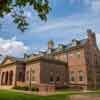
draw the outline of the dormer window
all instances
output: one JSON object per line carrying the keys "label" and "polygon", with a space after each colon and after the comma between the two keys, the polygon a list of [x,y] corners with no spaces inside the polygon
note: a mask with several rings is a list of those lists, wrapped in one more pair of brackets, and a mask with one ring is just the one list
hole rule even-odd
{"label": "dormer window", "polygon": [[80,42],[77,40],[73,39],[72,42],[72,46],[77,46]]}
{"label": "dormer window", "polygon": [[46,54],[47,53],[43,51],[39,51],[39,54],[42,56]]}
{"label": "dormer window", "polygon": [[76,46],[77,44],[76,40],[74,38],[72,41],[72,46]]}

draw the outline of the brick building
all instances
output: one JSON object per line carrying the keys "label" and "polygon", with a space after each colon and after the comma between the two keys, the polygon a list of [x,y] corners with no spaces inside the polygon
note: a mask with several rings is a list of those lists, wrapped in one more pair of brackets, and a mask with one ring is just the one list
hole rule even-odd
{"label": "brick building", "polygon": [[41,83],[42,84],[55,85],[55,87],[60,88],[65,87],[76,88],[89,89],[93,89],[100,88],[100,52],[97,46],[96,41],[95,33],[90,30],[87,31],[88,36],[86,39],[80,40],[73,39],[71,43],[67,45],[61,44],[56,48],[54,47],[54,43],[51,39],[48,43],[48,50],[43,52],[39,52],[39,54],[33,54],[29,56],[26,56],[22,59],[18,59],[14,57],[6,57],[0,65],[0,87],[3,88],[11,88],[15,86],[29,86],[31,87],[35,85],[37,87],[39,87]]}
{"label": "brick building", "polygon": [[74,87],[78,88],[78,87],[86,89],[91,89],[100,88],[100,52],[96,43],[96,40],[95,33],[90,30],[87,30],[88,37],[87,39],[79,40],[81,41],[73,39],[72,41],[73,42],[67,45],[62,45],[60,44],[58,48],[57,48],[52,52],[55,54],[53,54],[55,58],[61,60],[61,61],[65,61],[67,62],[69,79],[68,78],[69,87]]}

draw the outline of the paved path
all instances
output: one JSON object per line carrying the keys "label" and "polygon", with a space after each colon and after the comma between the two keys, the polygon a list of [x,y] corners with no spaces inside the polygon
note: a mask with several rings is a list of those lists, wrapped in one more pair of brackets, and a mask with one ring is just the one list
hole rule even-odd
{"label": "paved path", "polygon": [[21,90],[9,89],[11,90],[7,90],[10,91],[19,93],[28,94],[36,94],[36,92],[28,91]]}
{"label": "paved path", "polygon": [[71,98],[68,100],[100,100],[100,95],[74,95],[69,97]]}
{"label": "paved path", "polygon": [[[63,94],[67,93],[71,94],[69,93],[91,93],[95,91],[90,91],[84,90],[86,91],[68,91],[70,92],[66,91],[67,92],[63,91],[65,92],[61,91],[63,92],[59,91],[51,93],[49,94],[61,94],[65,93]],[[10,91],[22,93],[27,94],[37,94],[37,92],[31,91],[18,90],[14,89],[7,89]],[[45,91],[44,90],[44,92],[45,92]]]}
{"label": "paved path", "polygon": [[[78,97],[78,98],[81,98],[82,97],[82,98],[87,98],[87,96],[84,96],[84,94],[86,94],[86,93],[91,93],[96,91],[69,91],[69,92],[67,91],[65,92],[65,91],[64,92],[63,91],[61,92],[62,91],[52,92],[52,93],[48,93],[48,92],[33,92],[33,91],[15,90],[15,89],[8,89],[8,91],[17,92],[17,93],[23,93],[23,94],[36,94],[36,95],[47,96],[47,95],[64,94],[66,93],[66,94],[72,94],[73,93],[74,94],[75,93],[75,94],[78,94],[81,93],[82,94],[81,96],[80,95],[73,95],[73,96],[71,96],[71,98],[75,97],[75,100],[81,100],[81,99],[76,99]],[[99,99],[89,99],[89,100],[100,100],[100,98]],[[86,100],[86,99],[82,99],[82,100]],[[74,99],[71,99],[71,100],[74,100]],[[82,96],[83,96],[83,97]],[[100,97],[100,96],[99,96]],[[91,98],[92,98],[92,97]],[[88,99],[87,99],[88,100]]]}

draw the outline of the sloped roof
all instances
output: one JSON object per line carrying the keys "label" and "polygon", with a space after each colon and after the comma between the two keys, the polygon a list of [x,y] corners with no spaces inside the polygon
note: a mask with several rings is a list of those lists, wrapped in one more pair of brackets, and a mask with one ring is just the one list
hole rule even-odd
{"label": "sloped roof", "polygon": [[84,39],[79,41],[78,40],[79,44],[75,46],[74,47],[73,43],[70,43],[66,45],[63,45],[63,48],[56,47],[58,48],[53,49],[53,50],[52,54],[53,53],[64,51],[67,51],[71,49],[72,48],[79,46],[79,47],[82,46],[83,46],[87,43],[88,39]]}
{"label": "sloped roof", "polygon": [[8,59],[12,60],[14,62],[24,62],[24,59],[22,58],[18,58],[10,56],[5,56],[7,57],[4,57],[1,63],[2,64]]}

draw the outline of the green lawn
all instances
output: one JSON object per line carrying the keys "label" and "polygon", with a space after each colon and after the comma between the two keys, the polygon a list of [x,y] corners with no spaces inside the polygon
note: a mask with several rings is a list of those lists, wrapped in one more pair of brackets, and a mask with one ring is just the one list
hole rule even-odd
{"label": "green lawn", "polygon": [[46,97],[42,96],[38,96],[34,94],[30,95],[28,95],[20,93],[12,92],[10,91],[0,90],[0,100],[68,100],[68,95],[66,95],[63,93],[64,94],[60,94],[49,96],[44,96]]}
{"label": "green lawn", "polygon": [[[13,92],[4,90],[0,90],[0,100],[69,100],[69,95],[75,95],[80,93],[73,93],[66,91],[57,92],[55,95],[47,96],[38,96],[34,94],[28,95],[20,93]],[[100,91],[96,91],[95,93],[88,93],[91,94],[99,94],[100,92]]]}

